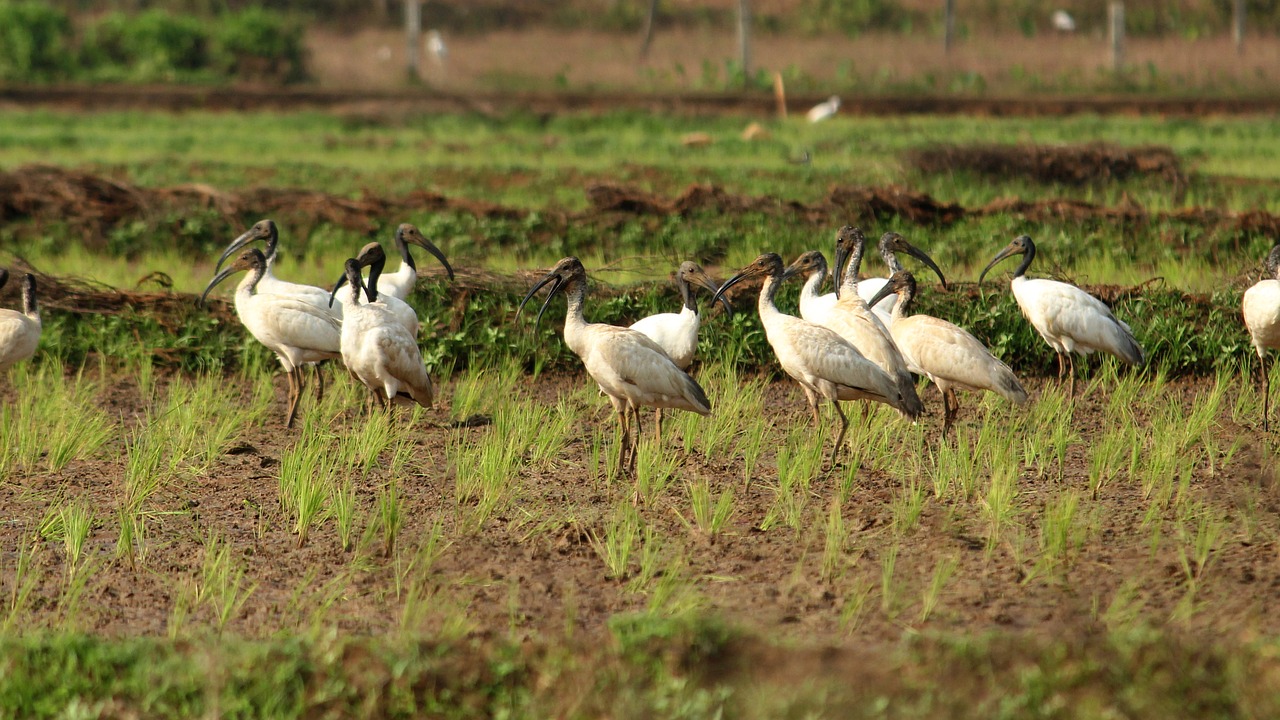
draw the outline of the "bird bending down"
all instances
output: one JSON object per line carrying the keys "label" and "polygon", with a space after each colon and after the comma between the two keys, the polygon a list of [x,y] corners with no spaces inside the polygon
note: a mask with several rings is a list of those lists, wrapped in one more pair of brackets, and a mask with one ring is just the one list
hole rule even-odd
{"label": "bird bending down", "polygon": [[406,300],[414,289],[418,278],[416,264],[409,250],[409,245],[414,245],[426,249],[443,265],[450,280],[454,280],[454,271],[442,251],[435,245],[423,236],[417,227],[407,222],[398,226],[394,234],[395,245],[401,259],[401,265],[395,272],[383,273],[379,285],[380,294],[393,296],[401,300]]}
{"label": "bird bending down", "polygon": [[[529,291],[520,304],[521,311],[538,290],[550,284],[550,289],[538,315],[538,323],[554,296],[563,289],[567,300],[564,339],[569,348],[581,358],[588,373],[608,397],[617,415],[622,445],[618,460],[618,471],[625,470],[634,476],[636,471],[636,452],[639,442],[639,411],[640,407],[671,408],[709,415],[712,407],[699,384],[677,366],[659,345],[639,331],[601,323],[587,323],[582,313],[586,288],[586,272],[578,258],[568,257],[563,259]],[[637,427],[633,439],[630,428],[633,415]]]}
{"label": "bird bending down", "polygon": [[1129,364],[1139,366],[1145,362],[1144,353],[1127,324],[1117,318],[1105,303],[1071,284],[1042,278],[1031,279],[1024,276],[1035,256],[1036,248],[1030,236],[1022,235],[1011,242],[980,272],[979,285],[990,269],[1003,259],[1018,254],[1025,256],[1015,270],[1011,283],[1012,291],[1022,313],[1057,354],[1060,382],[1065,370],[1070,376],[1069,395],[1074,396],[1075,379],[1072,351],[1086,356],[1097,349],[1106,352]]}
{"label": "bird bending down", "polygon": [[[38,346],[42,331],[42,324],[35,295],[36,283],[33,274],[27,273],[23,276],[22,293],[22,311],[6,309],[0,309],[0,373],[16,364],[33,356]],[[0,288],[4,287],[10,275],[7,270],[0,268]]]}
{"label": "bird bending down", "polygon": [[340,357],[340,323],[332,314],[296,297],[260,292],[260,284],[265,274],[267,264],[264,256],[256,247],[243,252],[232,265],[214,277],[201,296],[202,305],[211,290],[235,272],[248,271],[248,275],[240,282],[235,293],[236,314],[252,336],[276,355],[285,371],[288,382],[288,405],[286,427],[291,427],[295,418],[302,385],[300,368],[303,364],[319,362]]}
{"label": "bird bending down", "polygon": [[[703,288],[714,294],[719,288],[698,264],[687,260],[677,269],[676,278],[682,300],[682,310],[678,313],[661,313],[644,317],[631,325],[630,329],[643,333],[661,347],[679,369],[687,370],[694,358],[697,349],[700,315],[691,284]],[[656,437],[660,446],[662,436],[662,408],[656,408],[655,413]],[[727,312],[732,312],[728,302],[722,298]]]}
{"label": "bird bending down", "polygon": [[768,340],[784,371],[800,384],[807,398],[815,427],[820,423],[818,408],[819,398],[831,401],[842,423],[832,452],[832,464],[841,447],[849,423],[839,404],[839,400],[867,400],[885,403],[909,415],[909,410],[894,380],[833,330],[780,312],[773,301],[783,279],[784,270],[781,258],[775,253],[766,253],[727,281],[717,293],[716,300],[731,287],[745,279],[764,276],[757,307]]}
{"label": "bird bending down", "polygon": [[[947,287],[946,280],[938,266],[928,254],[913,245],[897,232],[886,232],[881,238],[878,245],[879,252],[891,275],[905,269],[897,257],[896,252],[903,252],[920,260],[938,276],[943,288]],[[847,226],[849,239],[846,243],[839,239],[847,234],[843,228],[837,241],[835,279],[838,293],[845,277],[851,274],[856,278],[865,248],[865,238],[860,229]],[[866,301],[878,294],[881,288],[888,283],[888,278],[876,278],[856,280],[857,293]],[[896,295],[889,295],[877,303],[867,302],[886,326],[891,326],[893,305],[896,301]],[[848,262],[846,272],[846,258],[850,258]]]}
{"label": "bird bending down", "polygon": [[905,357],[912,371],[926,376],[938,386],[944,400],[944,423],[942,433],[944,439],[958,412],[959,406],[956,390],[993,391],[1018,405],[1024,405],[1029,397],[1011,369],[991,353],[977,338],[962,328],[947,321],[927,315],[908,315],[916,293],[916,280],[908,270],[895,273],[874,299],[894,293],[899,296],[894,308],[894,322],[890,329],[894,340]]}
{"label": "bird bending down", "polygon": [[1269,374],[1266,361],[1267,349],[1280,349],[1280,240],[1269,252],[1266,262],[1267,277],[1261,280],[1245,291],[1242,300],[1243,318],[1259,358],[1264,404],[1264,431],[1269,431]]}
{"label": "bird bending down", "polygon": [[[837,302],[825,311],[811,312],[811,316],[804,319],[834,331],[861,353],[864,357],[877,365],[895,381],[909,417],[915,418],[924,413],[924,407],[918,396],[906,361],[894,342],[888,330],[856,292],[855,281],[849,281]],[[811,284],[813,277],[827,275],[826,260],[819,251],[809,251],[802,255],[784,271],[784,280],[797,274],[807,273]],[[800,313],[804,316],[803,294]]]}
{"label": "bird bending down", "polygon": [[[367,302],[361,299],[361,292],[365,290],[360,273],[362,265],[353,257],[345,262],[345,279],[350,286],[341,333],[341,356],[348,370],[369,389],[382,407],[388,410],[393,402],[413,402],[427,408],[433,406],[433,386],[424,364],[415,337],[396,314],[380,301],[375,301],[376,292],[369,294]],[[371,271],[371,277],[376,280],[376,274]]]}
{"label": "bird bending down", "polygon": [[[414,309],[403,300],[382,292],[380,281],[386,261],[386,256],[379,243],[373,242],[365,245],[354,259],[359,268],[370,268],[369,278],[363,283],[368,304],[377,303],[388,312],[411,336],[416,338],[419,326],[419,320]],[[339,290],[349,282],[344,270],[344,274],[335,284],[329,298],[331,306],[336,300],[344,306],[343,314],[345,319],[345,308],[352,304],[352,297],[350,293],[340,293]]]}

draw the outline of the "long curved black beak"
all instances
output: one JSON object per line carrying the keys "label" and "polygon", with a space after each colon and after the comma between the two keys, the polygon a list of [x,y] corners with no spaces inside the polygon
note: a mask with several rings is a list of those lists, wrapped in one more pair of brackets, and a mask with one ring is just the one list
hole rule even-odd
{"label": "long curved black beak", "polygon": [[450,280],[454,279],[454,272],[444,253],[435,245],[428,240],[424,238],[420,241],[415,238],[409,242],[425,249],[435,257],[444,267]]}
{"label": "long curved black beak", "polygon": [[873,307],[885,298],[892,294],[896,294],[897,290],[896,283],[892,282],[885,283],[881,288],[867,303],[868,307]]}
{"label": "long curved black beak", "polygon": [[255,230],[251,229],[240,235],[227,247],[219,258],[215,267],[215,271],[219,270],[228,257],[252,241],[252,235]]}
{"label": "long curved black beak", "polygon": [[1023,251],[1020,247],[1014,244],[1010,244],[1000,251],[987,265],[980,273],[978,283],[981,284],[986,274],[997,264],[1001,261],[1013,255],[1022,253]]}
{"label": "long curved black beak", "polygon": [[203,292],[201,296],[198,304],[202,307],[206,305],[207,296],[211,291],[215,287],[233,274],[239,271],[236,267],[229,267],[215,275]]}
{"label": "long curved black beak", "polygon": [[723,297],[725,292],[730,288],[745,278],[748,274],[740,272],[724,282],[716,292],[713,298],[713,303],[717,301],[726,302],[728,301]]}
{"label": "long curved black beak", "polygon": [[847,261],[850,251],[846,249],[842,243],[838,243],[834,255],[834,260],[833,279],[836,297],[839,298]]}
{"label": "long curved black beak", "polygon": [[907,253],[923,262],[929,268],[934,271],[939,278],[944,289],[948,288],[947,282],[942,272],[938,266],[930,256],[922,250],[904,241],[904,248]]}
{"label": "long curved black beak", "polygon": [[551,300],[555,295],[563,284],[565,280],[557,273],[551,273],[535,284],[522,300],[517,311],[516,319],[519,318],[525,306],[532,297],[543,287],[549,284],[553,284],[539,311],[535,324],[535,331],[540,325],[541,320]]}
{"label": "long curved black beak", "polygon": [[718,297],[728,316],[732,318],[733,312],[732,307],[726,298],[716,295],[720,289],[705,273],[690,273],[687,279],[700,287],[707,290],[713,294],[713,298],[712,305],[716,301],[714,298]]}
{"label": "long curved black beak", "polygon": [[347,284],[347,278],[344,270],[344,273],[336,282],[333,287],[329,301],[329,307],[332,308],[334,301],[339,290]]}

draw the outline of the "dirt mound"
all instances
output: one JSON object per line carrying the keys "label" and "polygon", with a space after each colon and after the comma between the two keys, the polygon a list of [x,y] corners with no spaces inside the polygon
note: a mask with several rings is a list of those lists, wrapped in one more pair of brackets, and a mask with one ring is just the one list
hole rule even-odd
{"label": "dirt mound", "polygon": [[1059,183],[1076,186],[1121,180],[1135,176],[1156,176],[1182,187],[1186,180],[1178,157],[1170,148],[1163,146],[1125,147],[1103,143],[1093,143],[1082,145],[1056,146],[983,144],[962,146],[945,144],[907,152],[905,158],[910,167],[927,174],[940,174],[960,171],[1001,178],[1023,178],[1044,183]]}

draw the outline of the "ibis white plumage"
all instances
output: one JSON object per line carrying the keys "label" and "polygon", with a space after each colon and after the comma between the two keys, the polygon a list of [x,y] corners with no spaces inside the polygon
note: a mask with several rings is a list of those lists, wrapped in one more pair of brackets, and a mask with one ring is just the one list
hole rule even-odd
{"label": "ibis white plumage", "polygon": [[[360,273],[362,266],[354,257],[345,262],[345,277],[349,288],[341,331],[341,356],[348,370],[369,389],[382,407],[388,410],[393,402],[413,402],[428,408],[432,406],[434,397],[433,385],[427,372],[415,336],[404,325],[402,319],[385,304],[375,300],[376,294],[366,300],[360,297],[365,290]],[[376,280],[376,273],[370,275]]]}
{"label": "ibis white plumage", "polygon": [[[848,287],[843,289],[839,300],[827,310],[815,313],[811,309],[811,317],[804,317],[802,300],[802,316],[805,320],[833,330],[860,352],[864,357],[877,365],[895,381],[908,415],[914,418],[923,413],[924,407],[918,396],[906,361],[883,324],[858,295],[851,281]],[[819,251],[810,251],[803,254],[786,269],[783,279],[798,274],[807,273],[810,279],[817,275],[826,275],[826,260]]]}
{"label": "ibis white plumage", "polygon": [[781,258],[775,253],[765,253],[724,283],[717,293],[717,299],[738,282],[748,278],[765,277],[756,306],[768,340],[784,371],[800,384],[806,396],[815,426],[820,424],[818,409],[819,399],[830,401],[840,419],[841,427],[832,451],[832,463],[841,447],[849,423],[838,402],[842,400],[866,400],[888,404],[906,414],[911,414],[894,380],[833,330],[780,312],[773,301],[785,273]]}
{"label": "ibis white plumage", "polygon": [[912,371],[926,376],[938,386],[944,400],[944,423],[941,435],[945,437],[958,412],[959,406],[956,390],[983,391],[995,392],[1018,405],[1024,405],[1029,397],[1011,369],[996,357],[973,335],[959,326],[942,319],[925,315],[907,315],[917,291],[915,277],[908,271],[896,272],[874,299],[878,300],[892,293],[899,295],[894,307],[894,321],[890,329],[895,342],[905,357]]}
{"label": "ibis white plumage", "polygon": [[[692,363],[697,349],[700,324],[700,315],[692,286],[702,287],[714,294],[719,288],[696,262],[686,261],[677,269],[676,278],[683,302],[680,313],[659,313],[645,317],[630,325],[630,329],[643,333],[660,346],[680,370],[687,370]],[[656,436],[660,445],[662,435],[662,409],[658,407],[655,411]],[[726,299],[724,303],[727,311],[732,312]]]}
{"label": "ibis white plumage", "polygon": [[[947,287],[947,278],[942,277],[942,271],[926,252],[913,245],[898,233],[894,232],[882,233],[879,250],[890,275],[906,270],[897,256],[902,251],[923,263],[936,274],[943,287]],[[888,278],[864,278],[858,281],[858,294],[870,305],[885,327],[893,324],[893,305],[897,300],[897,295],[886,295],[880,302],[870,302],[888,282]],[[850,250],[843,252],[837,246],[836,253],[836,287],[839,287],[845,276],[845,259]],[[851,228],[861,240],[857,257],[849,261],[849,271],[856,276],[863,257],[861,250],[867,240],[859,228]]]}
{"label": "ibis white plumage", "polygon": [[[563,336],[570,349],[581,358],[588,373],[609,398],[616,413],[622,437],[622,447],[618,461],[620,470],[625,469],[634,475],[639,435],[639,408],[645,407],[678,409],[708,415],[711,410],[710,402],[697,382],[677,366],[662,348],[645,334],[635,330],[601,323],[589,323],[584,320],[583,305],[586,289],[586,270],[576,257],[565,257],[530,290],[520,304],[521,311],[538,290],[547,285],[551,287],[538,315],[539,323],[553,296],[563,290],[568,301]],[[630,429],[633,415],[637,426],[633,439]]]}
{"label": "ibis white plumage", "polygon": [[1095,351],[1106,352],[1129,364],[1140,365],[1145,361],[1144,353],[1128,325],[1116,317],[1105,303],[1075,286],[1064,282],[1040,278],[1032,279],[1024,276],[1035,256],[1036,248],[1030,236],[1023,235],[1010,242],[980,273],[979,284],[991,268],[1005,258],[1019,254],[1023,255],[1023,261],[1016,267],[1011,283],[1012,291],[1022,313],[1057,354],[1060,382],[1065,369],[1069,376],[1069,394],[1074,395],[1074,365],[1071,352],[1087,355]]}
{"label": "ibis white plumage", "polygon": [[266,260],[259,249],[251,248],[242,253],[233,264],[214,277],[201,296],[202,303],[213,288],[235,272],[249,271],[235,291],[236,314],[251,335],[275,354],[285,371],[289,388],[286,427],[291,427],[296,415],[302,384],[300,367],[305,364],[319,362],[340,357],[340,323],[327,309],[327,297],[324,310],[294,296],[273,294],[260,291],[260,284],[266,270]]}
{"label": "ibis white plumage", "polygon": [[[354,259],[360,268],[370,268],[369,276],[364,285],[367,303],[376,303],[392,315],[405,329],[410,335],[416,338],[419,326],[419,320],[414,309],[403,300],[383,292],[380,284],[386,260],[385,253],[379,243],[373,242],[365,245]],[[352,305],[352,296],[348,293],[340,293],[339,290],[349,282],[344,270],[344,275],[336,282],[329,299],[331,305],[336,300],[346,306]]]}
{"label": "ibis white plumage", "polygon": [[[38,346],[42,331],[42,323],[36,300],[36,282],[33,274],[27,273],[23,275],[21,295],[22,299],[22,310],[0,309],[0,373],[16,364],[33,356]],[[9,277],[9,271],[0,268],[0,288],[4,287]]]}
{"label": "ibis white plumage", "polygon": [[1259,357],[1262,382],[1264,430],[1269,431],[1269,374],[1266,359],[1268,349],[1280,349],[1280,242],[1276,242],[1265,261],[1268,275],[1245,291],[1242,300],[1243,317],[1254,347]]}

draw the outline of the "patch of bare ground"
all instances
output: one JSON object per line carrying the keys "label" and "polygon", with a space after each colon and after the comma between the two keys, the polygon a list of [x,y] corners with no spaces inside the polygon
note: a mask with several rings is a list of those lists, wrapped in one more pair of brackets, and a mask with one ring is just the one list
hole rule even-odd
{"label": "patch of bare ground", "polygon": [[[1186,491],[1224,517],[1226,527],[1192,593],[1184,567],[1186,539],[1166,537],[1155,543],[1142,485],[1123,474],[1089,497],[1090,447],[1110,427],[1105,415],[1109,394],[1104,385],[1078,396],[1072,428],[1080,437],[1068,447],[1061,472],[1018,469],[1016,511],[1008,540],[987,551],[983,499],[938,501],[927,492],[918,527],[896,540],[893,504],[907,482],[931,487],[932,478],[895,476],[871,467],[827,469],[811,482],[804,521],[796,529],[760,527],[777,494],[776,458],[769,449],[746,485],[741,457],[709,457],[668,444],[676,462],[674,483],[638,513],[667,549],[683,556],[682,585],[694,590],[700,607],[770,636],[825,641],[843,637],[877,645],[896,642],[906,629],[974,633],[1003,629],[1047,637],[1087,635],[1115,623],[1145,622],[1216,640],[1280,633],[1280,565],[1280,490],[1270,438],[1223,415],[1213,431],[1224,448],[1242,437],[1242,447],[1225,465],[1189,467]],[[0,589],[9,597],[17,554],[55,503],[82,498],[98,511],[86,550],[94,563],[79,621],[82,628],[109,635],[164,635],[179,584],[200,575],[203,537],[223,536],[255,589],[227,629],[253,637],[308,627],[317,608],[325,608],[323,622],[354,633],[379,633],[399,627],[407,600],[399,581],[408,558],[438,522],[448,543],[431,570],[432,604],[427,623],[481,637],[558,637],[569,628],[596,634],[614,614],[645,609],[654,597],[610,576],[592,544],[633,489],[592,469],[589,440],[598,429],[612,443],[611,416],[580,375],[528,377],[516,393],[548,406],[566,397],[582,420],[549,470],[514,465],[507,479],[517,500],[476,532],[463,532],[446,442],[479,443],[492,427],[456,425],[439,409],[414,428],[411,470],[398,479],[405,523],[396,544],[409,554],[384,557],[379,544],[343,552],[331,520],[323,520],[300,548],[278,503],[276,479],[282,455],[298,434],[281,426],[284,380],[277,378],[270,420],[248,433],[205,473],[166,487],[158,494],[143,554],[135,567],[114,558],[125,432],[93,460],[72,462],[63,472],[12,476],[1,482]],[[1068,489],[1079,493],[1088,538],[1059,571],[1037,573],[1033,560],[1043,504]],[[711,540],[684,525],[690,509],[683,483],[705,478],[716,492],[736,490],[735,510],[724,533]],[[65,579],[60,544],[40,541],[31,621],[54,622]],[[781,432],[809,422],[801,395],[792,384],[769,384],[760,413]],[[823,576],[824,523],[846,473],[852,473],[854,492],[836,511],[850,534],[834,573]],[[128,425],[142,416],[133,377],[110,377],[100,403]],[[390,478],[377,469],[356,487],[361,529],[374,513],[377,489]],[[942,560],[956,564],[931,613],[923,613],[926,592]],[[1207,385],[1201,379],[1170,383],[1165,391],[1189,408]],[[931,389],[924,395],[931,411],[925,454],[936,452],[939,399]],[[969,399],[960,432],[971,436],[981,422]],[[326,421],[336,428],[361,422],[354,408]],[[884,581],[884,568],[890,553],[897,553],[892,578]],[[814,435],[813,452],[824,452],[830,439]],[[12,388],[2,389],[0,402],[13,402]],[[1033,403],[1044,385],[1031,381]],[[1172,509],[1157,517],[1172,527]]]}

